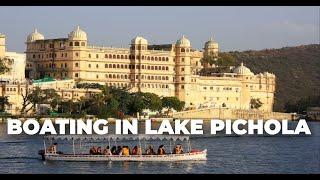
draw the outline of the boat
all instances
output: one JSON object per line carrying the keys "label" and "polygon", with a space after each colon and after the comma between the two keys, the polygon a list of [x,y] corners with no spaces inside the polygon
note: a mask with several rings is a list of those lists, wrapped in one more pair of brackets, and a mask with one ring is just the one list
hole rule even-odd
{"label": "boat", "polygon": [[[138,135],[67,135],[49,136],[45,136],[44,143],[44,150],[39,150],[38,154],[42,156],[42,160],[55,161],[159,161],[167,162],[178,161],[203,161],[207,160],[207,148],[201,151],[199,150],[191,149],[191,145],[190,141],[189,136],[172,135],[143,135]],[[103,155],[81,154],[81,143],[85,140],[108,140],[110,148],[111,146],[111,141],[114,142],[121,140],[138,140],[141,148],[141,141],[152,140],[169,140],[170,144],[170,151],[171,149],[171,140],[174,146],[176,140],[186,141],[188,148],[186,152],[179,154],[174,154],[172,151],[168,153],[160,155],[149,155],[145,154],[137,155],[112,155],[111,153],[107,155]],[[57,151],[48,151],[46,145],[46,140],[51,140],[51,144],[53,140],[72,140],[73,149],[73,153],[67,154]],[[79,141],[79,153],[76,153],[75,145],[75,141]]]}

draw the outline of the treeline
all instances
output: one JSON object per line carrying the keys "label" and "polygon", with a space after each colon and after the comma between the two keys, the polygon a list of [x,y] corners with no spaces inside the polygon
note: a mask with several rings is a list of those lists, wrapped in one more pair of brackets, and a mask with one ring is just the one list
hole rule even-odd
{"label": "treeline", "polygon": [[285,111],[289,113],[293,112],[297,112],[298,114],[302,114],[303,112],[307,110],[308,107],[320,107],[320,95],[316,96],[310,96],[306,98],[302,98],[299,100],[295,102],[289,102],[285,103]]}
{"label": "treeline", "polygon": [[237,59],[239,65],[242,62],[256,74],[262,72],[267,71],[276,74],[276,89],[274,109],[276,111],[285,111],[285,105],[287,101],[295,102],[312,95],[316,95],[319,93],[320,85],[320,63],[319,59],[320,49],[320,45],[316,44],[309,45],[306,45],[294,47],[286,47],[278,49],[268,49],[256,51],[253,50],[240,52],[228,52]]}
{"label": "treeline", "polygon": [[160,111],[164,108],[171,110],[172,109],[179,111],[184,108],[185,102],[181,101],[175,97],[160,97],[153,93],[147,93],[139,92],[131,93],[125,88],[110,87],[97,84],[78,84],[77,87],[82,88],[92,88],[101,89],[100,93],[94,95],[89,98],[82,97],[78,100],[66,100],[61,98],[59,94],[56,93],[54,89],[41,90],[38,86],[31,92],[26,95],[23,95],[23,105],[21,110],[21,114],[26,114],[33,109],[35,113],[37,104],[47,104],[51,107],[47,114],[52,114],[52,112],[62,113],[64,116],[77,117],[83,117],[86,115],[94,115],[99,118],[106,118],[110,117],[123,118],[127,115],[135,117],[138,112],[141,114],[144,109],[148,109],[152,111]]}

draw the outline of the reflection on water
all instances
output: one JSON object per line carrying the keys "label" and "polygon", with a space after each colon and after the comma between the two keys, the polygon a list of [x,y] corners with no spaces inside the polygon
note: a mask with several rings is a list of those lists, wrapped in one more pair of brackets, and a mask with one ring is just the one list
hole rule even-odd
{"label": "reflection on water", "polygon": [[[151,173],[155,174],[164,173],[263,173],[320,173],[320,123],[314,122],[308,123],[312,133],[310,136],[226,136],[222,134],[216,135],[211,135],[207,134],[199,136],[195,136],[191,139],[192,145],[192,149],[208,149],[208,161],[168,162],[76,162],[52,161],[42,161],[38,154],[38,150],[43,148],[43,137],[36,135],[32,136],[24,135],[6,135],[6,124],[0,124],[0,173],[98,173],[135,173],[146,174]],[[94,142],[88,141],[83,142],[81,152],[86,154],[92,146],[100,146],[103,148],[110,144],[103,142]],[[72,141],[60,141],[58,147],[60,151],[68,152],[72,152]],[[157,148],[160,144],[164,144],[168,151],[170,146],[169,142],[146,142],[146,146],[142,141],[142,148],[152,145]],[[131,147],[139,143],[136,141],[126,141],[120,142],[116,141],[117,145],[127,145]],[[78,148],[80,142],[74,143]],[[291,122],[291,126],[295,126],[295,122]],[[203,128],[210,128],[207,124]],[[111,142],[112,147],[116,142]],[[209,129],[204,129],[205,132]]]}

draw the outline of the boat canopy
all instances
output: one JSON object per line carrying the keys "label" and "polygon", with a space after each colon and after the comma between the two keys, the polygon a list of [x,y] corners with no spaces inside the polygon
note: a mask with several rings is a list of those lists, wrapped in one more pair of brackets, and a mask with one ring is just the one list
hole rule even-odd
{"label": "boat canopy", "polygon": [[167,140],[171,140],[171,139],[175,141],[179,139],[179,140],[183,141],[185,140],[189,140],[189,136],[173,135],[147,135],[143,134],[135,135],[120,135],[110,134],[108,135],[60,135],[52,136],[54,135],[46,136],[45,137],[46,139],[51,140],[65,140],[63,139],[70,140],[120,140],[124,139],[129,140],[163,140],[163,139]]}

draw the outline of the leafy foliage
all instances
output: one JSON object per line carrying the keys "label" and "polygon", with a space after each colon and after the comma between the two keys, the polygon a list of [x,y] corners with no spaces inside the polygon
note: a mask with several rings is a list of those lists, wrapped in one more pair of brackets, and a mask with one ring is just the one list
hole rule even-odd
{"label": "leafy foliage", "polygon": [[294,47],[287,47],[279,49],[268,49],[257,51],[230,52],[229,53],[236,58],[238,62],[242,62],[255,73],[265,72],[266,71],[274,73],[276,76],[276,89],[274,111],[285,111],[285,105],[288,101],[289,104],[297,102],[300,98],[306,98],[309,96],[315,96],[319,94],[320,84],[320,63],[319,59],[320,51],[320,45],[314,44],[312,45],[306,45]]}

